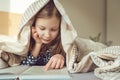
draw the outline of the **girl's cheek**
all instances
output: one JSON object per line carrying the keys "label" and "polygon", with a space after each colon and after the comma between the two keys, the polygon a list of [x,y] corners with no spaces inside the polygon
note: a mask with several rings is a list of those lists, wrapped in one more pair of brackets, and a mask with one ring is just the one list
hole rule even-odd
{"label": "girl's cheek", "polygon": [[41,37],[41,33],[40,30],[37,30],[38,36]]}
{"label": "girl's cheek", "polygon": [[44,32],[43,32],[39,30],[37,31],[39,38],[42,38],[44,34]]}

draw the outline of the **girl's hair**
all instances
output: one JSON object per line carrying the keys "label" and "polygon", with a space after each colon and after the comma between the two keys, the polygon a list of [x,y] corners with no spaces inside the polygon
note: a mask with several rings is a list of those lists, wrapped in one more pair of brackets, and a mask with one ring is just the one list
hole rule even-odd
{"label": "girl's hair", "polygon": [[[54,2],[52,1],[54,0],[50,0],[40,11],[36,14],[35,19],[32,26],[36,26],[35,25],[37,18],[50,18],[54,16],[58,18],[60,21],[61,23],[61,15],[55,6]],[[52,55],[58,54],[62,54],[65,58],[65,53],[62,46],[61,39],[60,28],[60,24],[59,27],[59,32],[56,38],[49,44],[43,44],[42,46],[41,53],[45,54],[44,53],[45,51],[51,47],[52,47]],[[35,42],[33,38],[32,37],[31,35],[30,46],[30,50],[32,50],[34,46]]]}

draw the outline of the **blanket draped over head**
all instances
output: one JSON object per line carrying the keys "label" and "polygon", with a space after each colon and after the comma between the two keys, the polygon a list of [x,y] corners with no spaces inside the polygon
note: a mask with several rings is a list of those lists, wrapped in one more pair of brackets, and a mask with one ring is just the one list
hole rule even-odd
{"label": "blanket draped over head", "polygon": [[[120,68],[120,46],[115,46],[107,47],[104,45],[100,43],[94,42],[90,40],[84,39],[78,37],[76,32],[72,24],[64,10],[64,9],[58,0],[53,0],[55,4],[55,5],[62,16],[61,27],[61,39],[64,50],[66,53],[66,64],[67,68],[70,73],[83,72],[87,72],[93,70],[94,70],[95,75],[99,78],[103,79],[104,80],[115,80],[120,79],[120,72],[119,74]],[[35,0],[26,10],[19,26],[19,30],[17,36],[17,38],[13,38],[6,36],[0,35],[0,69],[5,68],[9,66],[15,66],[20,64],[20,60],[19,56],[26,56],[27,53],[29,48],[30,40],[30,26],[32,25],[34,18],[34,17],[39,10],[45,5],[47,4],[49,0]],[[6,53],[9,54],[10,59],[9,57],[8,61],[3,60],[2,55],[2,54]],[[8,58],[4,55],[3,57],[5,57],[4,59]]]}

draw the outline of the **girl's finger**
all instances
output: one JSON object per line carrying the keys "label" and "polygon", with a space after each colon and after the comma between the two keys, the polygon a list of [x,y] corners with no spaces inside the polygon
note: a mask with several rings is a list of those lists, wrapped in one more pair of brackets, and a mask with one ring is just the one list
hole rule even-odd
{"label": "girl's finger", "polygon": [[58,60],[56,64],[55,69],[59,69],[61,65],[61,60]]}
{"label": "girl's finger", "polygon": [[55,69],[57,62],[58,61],[53,61],[50,67],[53,69]]}
{"label": "girl's finger", "polygon": [[63,68],[64,64],[64,61],[62,61],[60,65],[60,69]]}
{"label": "girl's finger", "polygon": [[36,32],[36,28],[34,27],[32,27],[32,33],[35,33]]}
{"label": "girl's finger", "polygon": [[52,60],[48,60],[50,61],[45,65],[44,70],[45,68],[45,71],[49,70],[52,63]]}

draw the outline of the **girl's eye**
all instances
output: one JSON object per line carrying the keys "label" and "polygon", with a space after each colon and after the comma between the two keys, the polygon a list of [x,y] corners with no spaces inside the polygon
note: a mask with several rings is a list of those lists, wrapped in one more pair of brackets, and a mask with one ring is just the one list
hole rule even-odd
{"label": "girl's eye", "polygon": [[51,31],[57,31],[57,29],[51,29]]}
{"label": "girl's eye", "polygon": [[44,30],[46,29],[41,27],[40,30]]}

